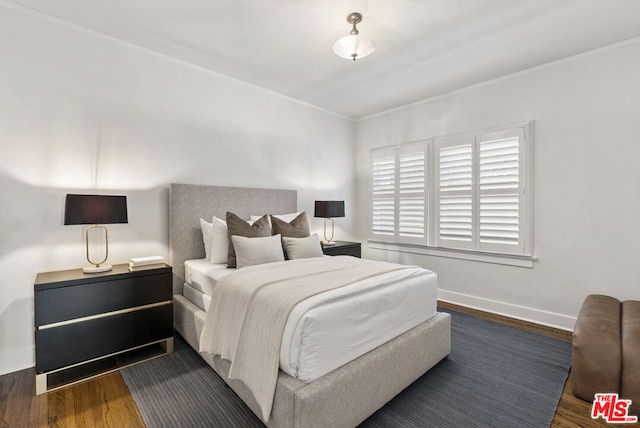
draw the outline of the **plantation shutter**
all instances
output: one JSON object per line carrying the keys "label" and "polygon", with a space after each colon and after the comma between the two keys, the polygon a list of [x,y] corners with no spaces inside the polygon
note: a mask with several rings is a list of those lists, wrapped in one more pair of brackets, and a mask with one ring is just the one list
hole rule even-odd
{"label": "plantation shutter", "polygon": [[524,249],[522,225],[523,217],[523,205],[525,194],[525,189],[522,177],[522,146],[524,139],[524,134],[522,128],[513,129],[483,134],[478,137],[479,167],[479,186],[478,190],[479,208],[479,250],[498,251],[508,253],[521,253]]}
{"label": "plantation shutter", "polygon": [[474,145],[472,140],[464,142],[459,139],[436,141],[436,148],[437,157],[436,164],[436,245],[445,247],[464,248],[471,248],[474,244],[475,233],[474,232],[473,152]]}
{"label": "plantation shutter", "polygon": [[371,191],[372,201],[371,216],[371,235],[373,239],[403,243],[427,244],[428,219],[427,164],[428,142],[422,142],[371,151],[372,186]]}
{"label": "plantation shutter", "polygon": [[396,186],[396,162],[395,150],[379,150],[372,153],[371,157],[372,161],[372,183],[371,234],[372,238],[387,240],[395,240],[396,232],[395,198]]}
{"label": "plantation shutter", "polygon": [[427,152],[425,143],[399,148],[398,153],[398,240],[402,242],[421,242],[426,243],[427,231],[427,195],[426,186],[427,164]]}

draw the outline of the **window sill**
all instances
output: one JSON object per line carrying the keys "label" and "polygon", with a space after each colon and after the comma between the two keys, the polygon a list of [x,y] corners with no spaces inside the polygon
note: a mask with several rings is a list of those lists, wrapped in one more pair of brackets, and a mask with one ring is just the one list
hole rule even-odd
{"label": "window sill", "polygon": [[538,258],[534,256],[523,256],[499,254],[473,251],[450,249],[417,245],[368,240],[368,248],[379,250],[391,251],[414,254],[442,257],[482,262],[528,268],[533,268],[534,264]]}

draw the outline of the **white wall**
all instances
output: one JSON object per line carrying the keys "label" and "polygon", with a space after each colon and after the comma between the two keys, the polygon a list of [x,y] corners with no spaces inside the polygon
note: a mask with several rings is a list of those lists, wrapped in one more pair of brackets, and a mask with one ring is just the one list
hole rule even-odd
{"label": "white wall", "polygon": [[[314,199],[345,199],[348,210],[353,210],[354,188],[355,124],[346,119],[169,58],[58,22],[0,7],[0,265],[0,374],[33,366],[33,283],[37,272],[84,266],[83,226],[62,226],[64,194],[72,192],[124,194],[128,196],[129,224],[110,226],[110,263],[125,263],[130,257],[156,254],[168,257],[168,184],[174,182],[237,186],[297,189],[299,209],[311,213],[312,229],[321,233],[322,221],[312,218]],[[337,235],[349,239],[353,215],[336,221]]]}
{"label": "white wall", "polygon": [[[422,265],[439,273],[440,298],[457,303],[570,329],[585,296],[591,293],[609,294],[621,299],[640,299],[640,134],[637,129],[640,116],[640,41],[635,41],[562,61],[540,68],[361,120],[357,129],[358,217],[368,219],[370,166],[369,150],[373,148],[535,119],[535,184],[534,251],[539,260],[532,269],[364,248],[367,257]],[[368,238],[367,223],[363,222],[358,225],[358,235],[363,241]]]}

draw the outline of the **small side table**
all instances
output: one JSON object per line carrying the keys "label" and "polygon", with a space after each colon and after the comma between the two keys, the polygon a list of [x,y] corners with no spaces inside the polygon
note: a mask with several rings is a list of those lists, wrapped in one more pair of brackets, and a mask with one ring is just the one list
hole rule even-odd
{"label": "small side table", "polygon": [[169,265],[133,271],[128,271],[128,264],[113,265],[113,270],[104,273],[86,274],[80,269],[41,273],[37,275],[34,287],[36,377],[36,391],[37,395],[125,367],[129,365],[172,352],[173,341],[172,269]]}
{"label": "small side table", "polygon": [[330,256],[346,255],[361,258],[361,242],[338,241],[334,241],[337,243],[335,245],[329,246],[322,245],[323,253]]}

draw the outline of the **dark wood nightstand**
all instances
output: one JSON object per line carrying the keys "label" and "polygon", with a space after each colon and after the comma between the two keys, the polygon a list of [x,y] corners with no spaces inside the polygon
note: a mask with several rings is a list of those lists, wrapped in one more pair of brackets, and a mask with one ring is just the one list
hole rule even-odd
{"label": "dark wood nightstand", "polygon": [[172,267],[168,265],[129,272],[128,264],[113,265],[112,271],[94,274],[86,274],[80,269],[42,273],[38,273],[34,286],[36,377],[36,394],[40,394],[125,367],[173,351]]}
{"label": "dark wood nightstand", "polygon": [[337,241],[335,240],[336,244],[332,246],[328,246],[322,245],[323,253],[326,255],[334,256],[341,255],[347,255],[356,257],[361,258],[361,242]]}

